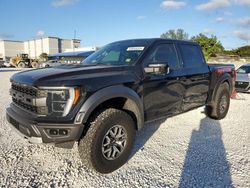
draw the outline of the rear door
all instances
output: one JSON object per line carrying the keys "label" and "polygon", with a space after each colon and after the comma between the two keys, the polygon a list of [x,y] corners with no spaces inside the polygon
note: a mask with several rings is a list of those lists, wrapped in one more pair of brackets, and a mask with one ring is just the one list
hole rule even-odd
{"label": "rear door", "polygon": [[145,59],[143,63],[144,67],[146,67],[150,64],[154,64],[163,63],[167,64],[170,68],[170,73],[166,74],[145,73],[145,78],[143,82],[144,110],[145,108],[145,120],[147,121],[178,113],[180,112],[183,95],[185,93],[185,89],[178,79],[180,72],[180,68],[181,68],[178,57],[175,45],[172,43],[158,43],[152,48]]}
{"label": "rear door", "polygon": [[210,77],[208,65],[207,65],[203,55],[200,47],[197,45],[193,43],[180,43],[176,46],[178,46],[178,50],[181,57],[181,59],[183,66],[183,74],[181,78],[180,79],[185,85],[186,89],[183,98],[182,110],[185,111],[189,110],[193,108],[201,106],[205,104],[208,96]]}

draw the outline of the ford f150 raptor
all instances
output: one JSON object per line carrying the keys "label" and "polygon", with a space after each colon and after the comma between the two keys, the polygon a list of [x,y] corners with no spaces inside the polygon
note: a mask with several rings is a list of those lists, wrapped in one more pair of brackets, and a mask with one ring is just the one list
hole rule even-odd
{"label": "ford f150 raptor", "polygon": [[121,167],[129,159],[136,132],[142,128],[146,122],[168,117],[185,112],[205,105],[205,114],[214,119],[221,119],[225,117],[228,111],[230,103],[230,95],[234,89],[235,75],[235,69],[233,65],[207,65],[200,47],[196,42],[162,39],[134,39],[115,42],[105,46],[91,55],[80,64],[58,66],[53,68],[30,70],[14,74],[10,79],[11,83],[10,93],[13,99],[7,110],[7,119],[12,127],[32,143],[53,143],[56,147],[72,148],[74,143],[78,143],[79,151],[82,162],[101,173],[109,173]]}

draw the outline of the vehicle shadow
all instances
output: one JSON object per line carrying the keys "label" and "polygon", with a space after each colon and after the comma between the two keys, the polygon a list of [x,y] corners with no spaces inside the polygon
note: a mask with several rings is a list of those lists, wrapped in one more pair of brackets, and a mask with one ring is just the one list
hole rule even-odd
{"label": "vehicle shadow", "polygon": [[150,123],[145,124],[145,125],[142,129],[138,131],[136,136],[134,146],[130,156],[130,160],[139,150],[143,150],[144,146],[146,143],[156,131],[157,131],[161,124],[165,122],[166,120],[166,118],[163,118],[163,119],[150,122]]}
{"label": "vehicle shadow", "polygon": [[224,145],[222,139],[222,132],[221,127],[219,121],[212,120],[208,118],[201,119],[199,130],[193,130],[192,133],[188,149],[186,155],[179,184],[179,187],[233,187],[232,182],[230,171],[230,167],[228,162],[226,158],[226,153]]}

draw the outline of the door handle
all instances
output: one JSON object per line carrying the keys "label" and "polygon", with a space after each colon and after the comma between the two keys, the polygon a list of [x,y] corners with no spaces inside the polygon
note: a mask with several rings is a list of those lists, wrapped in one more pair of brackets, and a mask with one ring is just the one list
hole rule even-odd
{"label": "door handle", "polygon": [[193,82],[199,80],[199,78],[191,78],[192,83]]}
{"label": "door handle", "polygon": [[185,81],[186,81],[186,77],[176,77],[176,80]]}
{"label": "door handle", "polygon": [[187,81],[187,77],[179,77],[179,79],[178,80],[186,82]]}

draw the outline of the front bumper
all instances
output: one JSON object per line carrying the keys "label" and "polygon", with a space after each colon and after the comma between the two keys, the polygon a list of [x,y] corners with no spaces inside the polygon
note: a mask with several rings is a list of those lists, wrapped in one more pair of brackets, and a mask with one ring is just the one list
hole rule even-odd
{"label": "front bumper", "polygon": [[79,140],[81,136],[84,126],[81,124],[71,124],[49,123],[42,123],[36,122],[20,114],[15,111],[10,107],[6,109],[6,116],[8,121],[13,129],[18,132],[18,134],[22,136],[24,138],[28,139],[29,142],[34,143],[51,143],[58,144],[70,142]]}

